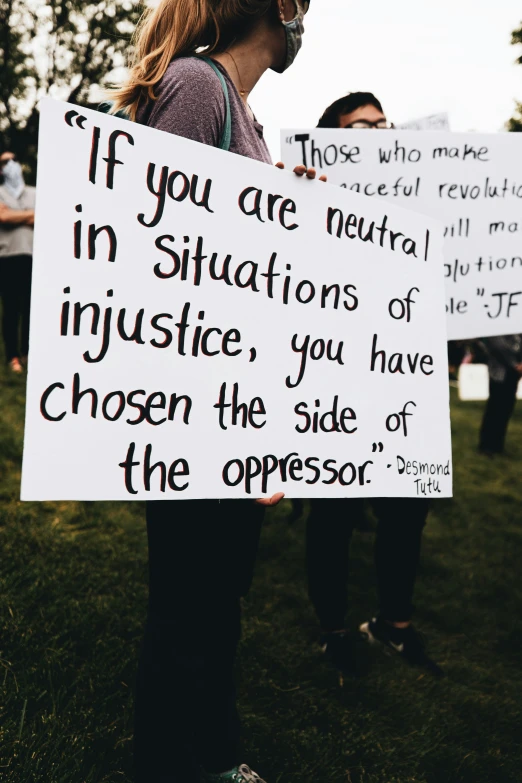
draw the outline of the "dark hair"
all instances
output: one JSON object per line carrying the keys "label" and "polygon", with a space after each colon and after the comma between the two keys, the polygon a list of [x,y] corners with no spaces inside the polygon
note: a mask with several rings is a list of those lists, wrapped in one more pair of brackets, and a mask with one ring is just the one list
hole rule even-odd
{"label": "dark hair", "polygon": [[319,128],[338,128],[340,116],[345,114],[349,114],[361,107],[369,105],[373,106],[380,111],[384,113],[381,104],[373,94],[368,92],[352,92],[337,100],[328,107],[323,114],[317,126]]}

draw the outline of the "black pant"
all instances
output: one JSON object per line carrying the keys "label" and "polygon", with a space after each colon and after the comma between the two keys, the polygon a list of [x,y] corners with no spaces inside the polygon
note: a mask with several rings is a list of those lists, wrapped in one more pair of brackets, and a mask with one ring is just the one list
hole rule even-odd
{"label": "black pant", "polygon": [[234,662],[240,634],[240,598],[247,593],[252,579],[264,509],[250,501],[203,501],[159,501],[147,503],[150,584],[148,616],[137,681],[135,725],[135,763],[137,783],[190,783],[199,779],[198,769],[200,764],[209,772],[223,772],[239,764],[239,720],[235,703]]}
{"label": "black pant", "polygon": [[[363,499],[311,500],[311,509],[307,529],[307,562],[309,594],[323,629],[329,631],[344,629],[347,607],[347,584],[349,569],[349,550],[353,528],[362,513]],[[411,498],[379,498],[371,500],[378,522],[375,546],[375,559],[381,617],[392,622],[407,622],[413,613],[412,599],[420,554],[422,533],[429,509],[430,500]]]}
{"label": "black pant", "polygon": [[489,398],[486,405],[480,435],[479,447],[482,450],[494,453],[503,453],[508,424],[515,408],[517,388],[520,377],[515,371],[508,370],[504,382],[497,382],[490,379],[489,390]]}
{"label": "black pant", "polygon": [[2,301],[2,328],[6,359],[8,362],[15,357],[27,356],[29,341],[29,321],[31,286],[32,257],[27,255],[0,258],[0,293]]}

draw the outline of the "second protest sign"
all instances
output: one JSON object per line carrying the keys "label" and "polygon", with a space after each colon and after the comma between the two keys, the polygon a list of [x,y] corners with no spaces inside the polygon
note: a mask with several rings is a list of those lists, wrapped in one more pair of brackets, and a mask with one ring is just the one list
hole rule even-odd
{"label": "second protest sign", "polygon": [[282,131],[282,159],[289,167],[305,163],[327,174],[329,181],[348,190],[395,203],[444,221],[445,229],[444,262],[449,339],[466,339],[522,332],[522,253],[520,247],[522,232],[522,169],[521,165],[522,139],[519,134],[482,134],[397,130],[370,132],[365,130],[313,129]]}

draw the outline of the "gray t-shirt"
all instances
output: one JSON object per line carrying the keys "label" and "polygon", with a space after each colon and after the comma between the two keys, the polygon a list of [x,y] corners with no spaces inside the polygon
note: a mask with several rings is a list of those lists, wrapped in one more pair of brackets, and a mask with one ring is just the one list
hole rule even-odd
{"label": "gray t-shirt", "polygon": [[[196,57],[174,59],[169,65],[157,89],[158,100],[149,102],[138,110],[137,122],[215,147],[219,147],[225,123],[226,105],[223,89],[218,77],[209,64]],[[272,162],[263,134],[263,127],[251,118],[237,90],[225,69],[216,62],[226,81],[229,94],[231,117],[231,152],[266,163]]]}

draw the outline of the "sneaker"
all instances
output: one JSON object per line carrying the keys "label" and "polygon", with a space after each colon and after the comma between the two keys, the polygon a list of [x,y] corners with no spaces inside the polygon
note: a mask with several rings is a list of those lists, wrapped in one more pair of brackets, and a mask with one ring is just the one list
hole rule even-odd
{"label": "sneaker", "polygon": [[342,674],[351,677],[357,676],[356,658],[355,649],[355,643],[352,635],[346,631],[331,632],[322,634],[320,638],[320,642],[324,655],[335,668]]}
{"label": "sneaker", "polygon": [[227,772],[218,774],[203,773],[203,783],[267,783],[246,765],[241,765]]}
{"label": "sneaker", "polygon": [[402,629],[396,628],[380,618],[373,618],[372,620],[361,625],[359,629],[363,639],[371,643],[379,643],[401,656],[411,665],[422,667],[427,669],[437,676],[443,676],[444,672],[437,664],[426,655],[424,640],[412,625]]}

